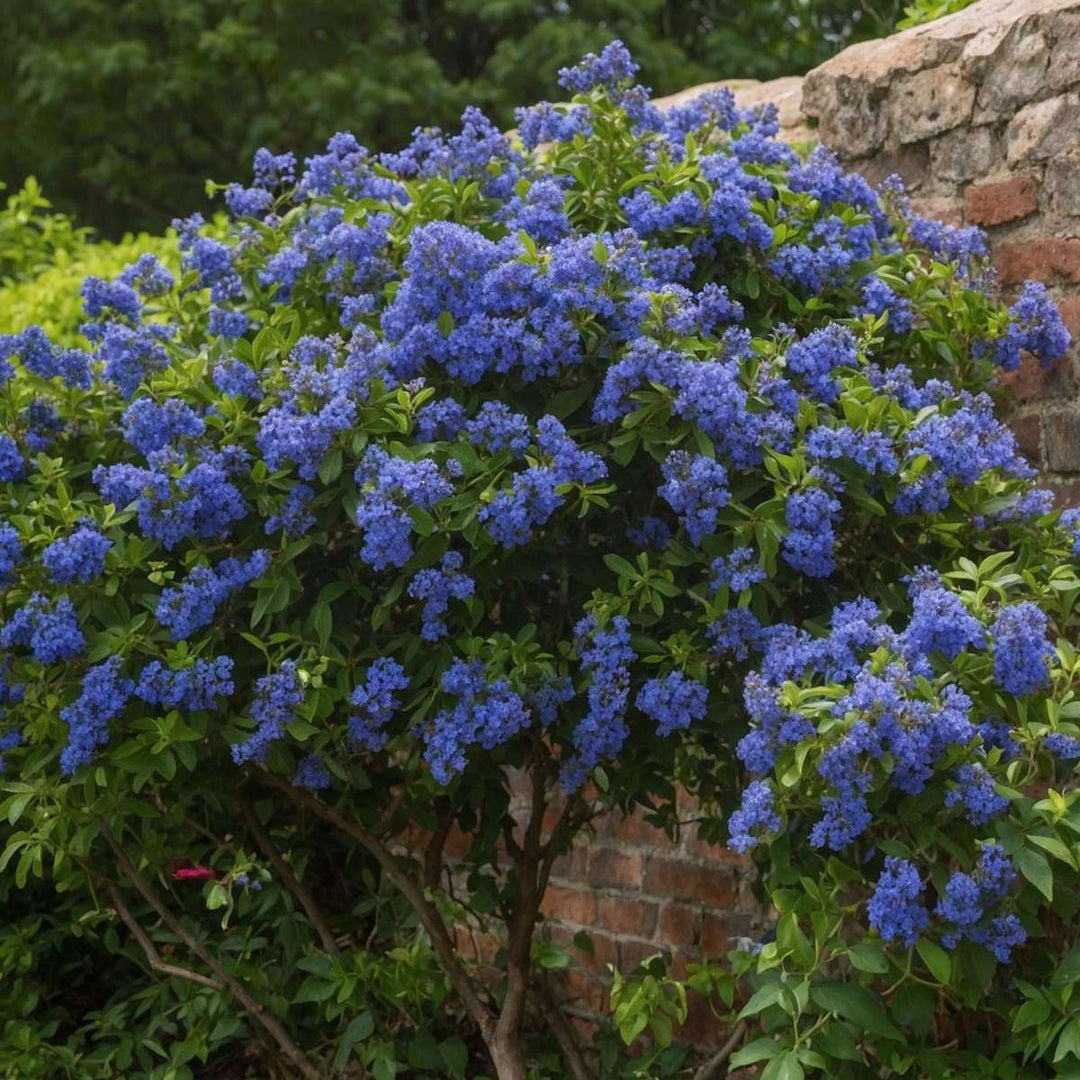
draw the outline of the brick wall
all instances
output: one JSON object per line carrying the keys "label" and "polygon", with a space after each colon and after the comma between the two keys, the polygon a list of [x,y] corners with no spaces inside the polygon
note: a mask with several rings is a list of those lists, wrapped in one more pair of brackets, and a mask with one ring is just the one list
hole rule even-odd
{"label": "brick wall", "polygon": [[[764,83],[729,82],[743,106],[775,100],[784,137],[795,142],[817,137],[847,164],[876,182],[895,172],[903,176],[917,211],[955,223],[985,228],[1006,298],[1028,277],[1048,284],[1074,336],[1080,339],[1080,0],[983,0],[955,16],[883,40],[855,45],[804,77]],[[752,903],[746,864],[728,852],[699,843],[691,827],[675,844],[640,820],[612,821],[582,843],[557,871],[545,908],[550,919],[544,932],[569,948],[578,929],[590,932],[595,953],[577,953],[582,970],[569,973],[564,990],[582,1013],[603,1009],[608,963],[627,971],[647,955],[670,950],[676,972],[702,956],[722,957],[733,936],[759,936],[769,917]],[[1016,401],[1013,426],[1029,458],[1039,464],[1063,501],[1080,502],[1080,383],[1075,350],[1049,373],[1030,360],[1008,378]],[[698,1011],[683,1035],[707,1043],[716,1025],[706,1010]],[[661,100],[669,107],[719,84],[712,83]]]}

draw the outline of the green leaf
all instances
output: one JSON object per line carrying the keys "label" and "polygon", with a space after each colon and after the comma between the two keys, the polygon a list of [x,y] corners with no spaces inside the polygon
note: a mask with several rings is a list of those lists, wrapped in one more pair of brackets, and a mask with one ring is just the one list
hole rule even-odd
{"label": "green leaf", "polygon": [[453,314],[447,310],[443,310],[437,318],[437,329],[443,337],[448,337],[453,331],[455,327],[455,322]]}
{"label": "green leaf", "polygon": [[1053,902],[1053,874],[1048,859],[1041,852],[1035,851],[1030,848],[1024,848],[1018,853],[1017,860],[1022,875],[1045,896],[1047,900]]}
{"label": "green leaf", "polygon": [[781,1048],[775,1039],[768,1037],[761,1037],[743,1047],[732,1055],[729,1062],[730,1068],[739,1068],[765,1060],[771,1060],[780,1052]]}
{"label": "green leaf", "polygon": [[338,1042],[333,1061],[334,1070],[342,1070],[348,1062],[354,1045],[368,1038],[373,1032],[375,1028],[374,1020],[369,1012],[364,1012],[351,1020]]}
{"label": "green leaf", "polygon": [[882,974],[889,970],[889,964],[883,948],[877,941],[867,940],[857,945],[848,952],[849,959],[853,967],[860,971],[869,973]]}
{"label": "green leaf", "polygon": [[882,1013],[880,999],[865,988],[857,985],[831,981],[812,984],[810,992],[811,999],[824,1011],[833,1013],[872,1033],[902,1042],[903,1037],[899,1031]]}
{"label": "green leaf", "polygon": [[795,1053],[789,1050],[774,1058],[766,1067],[761,1075],[761,1080],[803,1080],[805,1075],[803,1067]]}
{"label": "green leaf", "polygon": [[951,962],[946,952],[934,942],[921,938],[917,941],[917,951],[931,973],[938,982],[945,984],[949,982],[951,974]]}

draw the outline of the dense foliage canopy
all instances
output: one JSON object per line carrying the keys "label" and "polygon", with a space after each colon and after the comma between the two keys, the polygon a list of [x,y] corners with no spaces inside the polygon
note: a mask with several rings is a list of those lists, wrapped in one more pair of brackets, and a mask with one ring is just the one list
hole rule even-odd
{"label": "dense foliage canopy", "polygon": [[[513,141],[473,108],[454,137],[422,130],[402,153],[377,156],[343,133],[306,161],[259,149],[252,184],[221,188],[234,224],[215,236],[198,215],[177,221],[181,278],[147,254],[113,279],[86,278],[81,346],[55,341],[35,325],[3,337],[3,681],[8,835],[0,866],[10,902],[50,881],[67,899],[54,927],[144,964],[156,1024],[169,994],[168,1049],[131,1031],[145,1004],[118,994],[114,1017],[78,1017],[54,998],[48,1027],[17,1022],[2,1049],[25,1075],[191,1075],[187,1063],[246,1036],[305,1077],[339,1074],[354,1056],[380,1080],[399,1071],[508,1077],[672,1074],[686,1060],[664,1050],[687,988],[658,970],[625,973],[614,995],[619,1030],[653,1041],[631,1060],[583,1051],[539,973],[573,962],[549,941],[538,910],[554,861],[599,815],[639,808],[674,832],[677,784],[702,799],[714,838],[751,853],[777,920],[775,940],[695,969],[687,985],[714,998],[721,1021],[760,1025],[731,1063],[767,1062],[765,1077],[1052,1076],[1080,1044],[1072,1002],[1079,819],[1069,778],[1080,752],[1074,514],[1058,516],[987,393],[1027,350],[1049,363],[1069,339],[1043,288],[1029,284],[1010,309],[993,299],[983,236],[916,216],[895,180],[876,191],[821,150],[803,156],[777,141],[774,113],[743,114],[725,89],[662,115],[650,103],[619,43],[560,75],[571,104],[522,109]],[[501,940],[494,983],[459,946],[478,931]],[[2,959],[16,968],[39,927],[28,914]],[[438,1043],[425,1023],[440,1011],[461,1029]],[[451,831],[470,837],[467,855],[445,858]]]}
{"label": "dense foliage canopy", "polygon": [[366,145],[389,150],[404,144],[418,125],[452,125],[466,104],[479,105],[498,123],[509,124],[514,106],[554,95],[557,69],[619,34],[631,45],[658,94],[721,78],[765,78],[805,72],[848,41],[887,33],[901,10],[900,0],[871,0],[856,6],[844,0],[757,0],[742,5],[710,0],[671,4],[656,0],[586,0],[569,4],[552,0],[398,0],[377,4],[332,0],[42,0],[8,7],[0,42],[0,61],[12,77],[0,104],[0,178],[12,184],[31,174],[80,221],[115,237],[126,230],[161,230],[179,207],[196,208],[207,177],[236,176],[263,142],[312,151],[338,129],[353,130]]}

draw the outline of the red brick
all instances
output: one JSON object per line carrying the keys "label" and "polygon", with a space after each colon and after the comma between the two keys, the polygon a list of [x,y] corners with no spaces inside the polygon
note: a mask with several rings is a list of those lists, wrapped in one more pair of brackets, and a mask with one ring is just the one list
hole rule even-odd
{"label": "red brick", "polygon": [[731,850],[721,843],[709,843],[699,838],[699,826],[695,824],[686,827],[683,833],[682,842],[682,849],[684,853],[693,858],[700,858],[725,862],[738,867],[744,867],[750,864],[749,858]]}
{"label": "red brick", "polygon": [[653,846],[670,843],[664,831],[645,821],[642,813],[635,813],[626,817],[611,815],[611,835],[622,842],[634,845]]}
{"label": "red brick", "polygon": [[1058,307],[1062,318],[1074,341],[1080,338],[1080,297],[1070,297],[1059,302]]}
{"label": "red brick", "polygon": [[1049,368],[1044,368],[1034,355],[1026,352],[1021,354],[1021,362],[1017,370],[1002,374],[1001,383],[1018,401],[1023,403],[1043,400],[1067,398],[1076,393],[1077,385],[1070,358],[1066,356],[1052,363]]}
{"label": "red brick", "polygon": [[730,1035],[731,1026],[717,1017],[710,1002],[702,996],[695,994],[689,996],[688,1003],[687,1018],[680,1030],[680,1038],[696,1046],[715,1046],[723,1042]]}
{"label": "red brick", "polygon": [[1080,472],[1080,414],[1073,412],[1061,412],[1048,415],[1044,422],[1046,466],[1054,472],[1074,473]]}
{"label": "red brick", "polygon": [[969,186],[965,191],[968,222],[984,226],[995,226],[1024,217],[1037,209],[1037,198],[1038,184],[1033,176],[1021,175],[996,183]]}
{"label": "red brick", "polygon": [[1040,417],[1035,415],[1010,419],[1009,425],[1017,440],[1018,446],[1021,452],[1028,461],[1036,465],[1041,464],[1041,424]]}
{"label": "red brick", "polygon": [[1006,285],[1019,283],[1027,279],[1048,282],[1058,275],[1066,277],[1073,281],[1080,281],[1080,239],[1073,237],[1062,238],[1042,237],[1002,245],[997,249],[996,262],[1001,283]]}
{"label": "red brick", "polygon": [[652,957],[663,951],[661,947],[655,943],[632,940],[627,940],[619,943],[619,957],[618,970],[624,975],[628,975],[637,967]]}
{"label": "red brick", "polygon": [[652,895],[700,901],[716,907],[730,906],[734,898],[734,888],[730,868],[696,864],[674,859],[651,857],[647,865],[645,881],[645,891]]}
{"label": "red brick", "polygon": [[721,959],[731,947],[731,939],[734,935],[730,921],[727,917],[710,913],[705,913],[703,921],[703,927],[700,945],[702,954],[706,958]]}
{"label": "red brick", "polygon": [[643,859],[641,854],[636,852],[625,852],[614,849],[592,849],[589,853],[588,881],[591,886],[599,888],[611,887],[636,890],[641,888],[643,872]]}
{"label": "red brick", "polygon": [[552,877],[575,882],[582,882],[587,878],[588,856],[588,848],[582,844],[574,846],[567,854],[556,857],[552,867]]}
{"label": "red brick", "polygon": [[700,909],[680,904],[666,904],[661,911],[659,925],[659,940],[674,948],[692,947],[697,944],[701,937],[703,917]]}
{"label": "red brick", "polygon": [[596,912],[596,902],[594,894],[589,888],[563,888],[556,886],[548,886],[540,908],[544,915],[582,926],[591,926],[595,920]]}
{"label": "red brick", "polygon": [[561,981],[566,991],[566,1000],[563,1004],[599,1013],[607,1008],[607,988],[594,977],[577,970],[566,971]]}
{"label": "red brick", "polygon": [[654,933],[657,922],[657,906],[644,900],[612,896],[601,896],[596,903],[596,924],[612,934],[635,936],[641,938],[650,938]]}
{"label": "red brick", "polygon": [[543,937],[556,945],[569,951],[583,970],[595,973],[606,973],[609,964],[614,964],[617,959],[617,949],[615,940],[602,931],[591,929],[586,932],[592,944],[592,952],[583,949],[574,943],[574,939],[580,932],[570,927],[554,924],[545,924]]}

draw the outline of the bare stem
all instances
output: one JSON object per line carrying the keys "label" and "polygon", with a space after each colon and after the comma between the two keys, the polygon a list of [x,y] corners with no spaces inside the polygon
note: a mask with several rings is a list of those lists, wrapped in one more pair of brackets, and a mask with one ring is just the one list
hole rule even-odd
{"label": "bare stem", "polygon": [[220,992],[225,989],[222,984],[213,979],[179,966],[163,962],[152,941],[136,920],[124,903],[117,888],[110,883],[107,888],[112,905],[142,950],[152,971],[169,976],[174,976]]}
{"label": "bare stem", "polygon": [[240,805],[249,830],[259,848],[270,861],[280,879],[301,905],[320,938],[324,951],[333,956],[339,955],[340,950],[322,911],[310,893],[298,879],[289,864],[278,851],[269,836],[259,822],[255,810],[245,799]]}
{"label": "bare stem", "polygon": [[721,1048],[698,1069],[694,1076],[693,1080],[718,1080],[727,1075],[726,1064],[728,1060],[741,1043],[745,1035],[747,1028],[745,1021],[740,1021],[733,1030],[728,1039]]}

